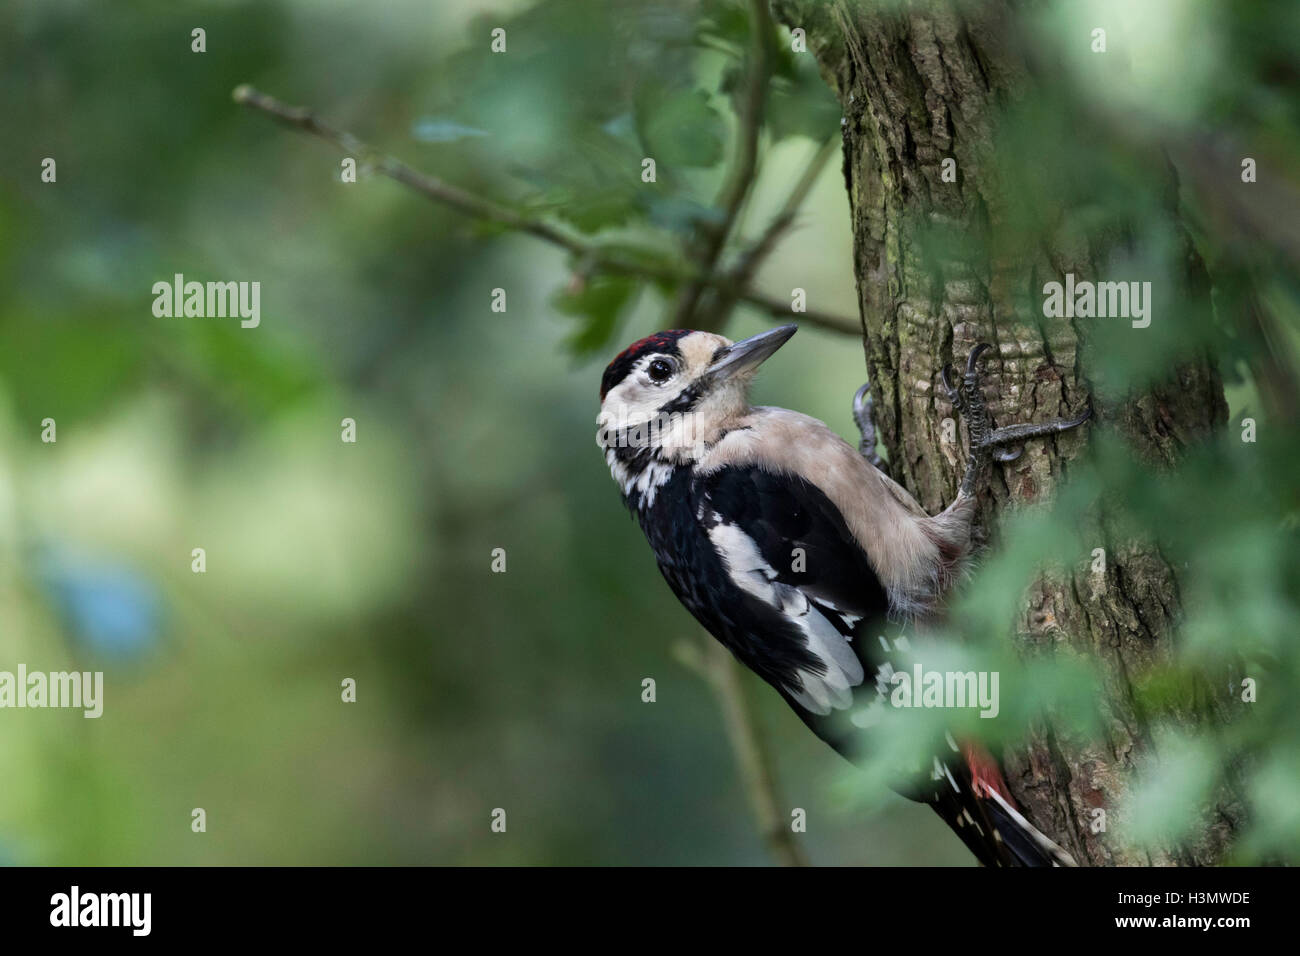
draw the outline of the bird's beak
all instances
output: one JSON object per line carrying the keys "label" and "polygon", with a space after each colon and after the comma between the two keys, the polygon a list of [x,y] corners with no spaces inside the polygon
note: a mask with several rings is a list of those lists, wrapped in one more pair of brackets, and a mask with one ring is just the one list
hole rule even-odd
{"label": "bird's beak", "polygon": [[717,357],[707,370],[706,375],[710,381],[720,381],[755,368],[772,355],[796,333],[798,326],[791,324],[763,332],[733,344]]}

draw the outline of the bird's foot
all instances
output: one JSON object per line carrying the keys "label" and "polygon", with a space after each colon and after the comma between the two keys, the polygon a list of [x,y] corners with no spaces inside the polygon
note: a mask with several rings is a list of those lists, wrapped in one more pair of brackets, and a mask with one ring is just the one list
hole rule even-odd
{"label": "bird's foot", "polygon": [[964,494],[973,494],[984,467],[991,461],[1011,461],[1021,456],[1024,441],[1061,433],[1079,426],[1091,416],[1087,409],[1078,418],[1041,423],[1030,423],[994,428],[988,412],[982,389],[979,360],[992,346],[987,343],[979,343],[969,353],[964,375],[960,382],[955,382],[951,365],[940,370],[942,383],[954,408],[966,421],[970,449],[961,489]]}
{"label": "bird's foot", "polygon": [[859,451],[874,467],[887,474],[887,467],[876,451],[877,437],[873,411],[873,403],[870,391],[870,382],[865,382],[855,394],[852,407],[853,418],[861,434]]}

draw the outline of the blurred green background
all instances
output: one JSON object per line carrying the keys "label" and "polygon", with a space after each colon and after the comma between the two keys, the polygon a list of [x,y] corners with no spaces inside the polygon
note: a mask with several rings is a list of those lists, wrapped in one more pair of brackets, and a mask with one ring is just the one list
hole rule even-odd
{"label": "blurred green background", "polygon": [[[698,223],[731,147],[735,49],[744,42],[744,7],[721,0],[509,3],[309,0],[204,3],[17,0],[0,10],[0,668],[104,670],[104,717],[88,721],[74,711],[0,711],[0,861],[20,864],[767,863],[711,691],[670,652],[696,625],[669,594],[594,445],[599,373],[618,347],[668,323],[664,290],[614,281],[574,295],[565,255],[533,239],[485,228],[362,169],[359,183],[340,183],[340,153],[232,103],[231,89],[248,82],[461,187],[647,248]],[[1222,533],[1239,547],[1202,563],[1211,623],[1254,608],[1253,631],[1291,687],[1300,686],[1293,636],[1296,565],[1291,532],[1277,530],[1296,507],[1293,434],[1224,487],[1220,459],[1198,462],[1183,491],[1151,503],[1152,515],[1221,497],[1242,506]],[[969,864],[972,859],[932,812],[869,783],[868,813],[838,758],[746,674],[776,755],[785,803],[809,812],[803,845],[818,864]],[[847,198],[835,157],[757,283],[778,299],[805,287],[811,308],[856,317]],[[740,231],[754,237],[823,141],[838,138],[839,110],[808,56],[781,63],[760,177]],[[756,400],[801,409],[853,437],[848,401],[863,377],[860,342],[806,326],[759,381]],[[1243,17],[1244,39],[1196,52],[1197,83],[1177,84],[1155,64],[1131,93],[1208,123],[1232,111],[1210,91],[1272,34]],[[261,282],[261,327],[243,330],[236,319],[154,318],[152,284],[180,272],[188,279]],[[1258,793],[1277,808],[1264,847],[1300,837],[1293,801],[1300,717],[1275,709],[1237,743],[1251,753],[1281,742]],[[1058,518],[1010,534],[1001,597],[1014,596],[1052,536],[1107,483],[1142,480],[1122,455],[1102,460]],[[1257,103],[1273,149],[1294,156],[1294,103]],[[1243,350],[1232,355],[1231,406],[1264,418]],[[642,188],[638,163],[648,147],[661,157],[657,186]],[[738,339],[771,323],[744,308],[727,333]],[[1268,287],[1290,323],[1293,284]],[[508,54],[489,53],[490,30],[508,29]],[[1231,583],[1252,554],[1267,573]],[[357,420],[357,444],[340,442],[341,419]],[[641,703],[642,678],[656,678],[658,703]],[[40,182],[42,158],[57,159],[57,183]],[[57,420],[58,443],[40,442],[42,419]],[[193,807],[207,810],[207,833],[190,832]],[[357,680],[357,703],[340,702],[340,681]],[[490,573],[492,549],[506,549],[507,573]],[[194,547],[206,548],[207,573],[191,573]],[[506,834],[489,830],[496,807],[508,811]],[[490,310],[494,288],[507,290],[507,312]],[[193,28],[206,30],[206,53],[191,52]]]}

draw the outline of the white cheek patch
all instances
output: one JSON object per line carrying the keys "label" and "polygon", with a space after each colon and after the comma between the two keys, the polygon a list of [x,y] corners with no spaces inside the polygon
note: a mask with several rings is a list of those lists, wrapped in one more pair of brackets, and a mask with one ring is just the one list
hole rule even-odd
{"label": "white cheek patch", "polygon": [[692,412],[665,415],[658,432],[661,453],[678,459],[699,457],[704,453],[706,446],[698,415]]}
{"label": "white cheek patch", "polygon": [[853,704],[852,688],[862,683],[864,672],[848,641],[797,587],[776,581],[777,574],[763,558],[754,541],[738,527],[724,522],[715,513],[708,534],[734,583],[748,594],[770,606],[796,627],[804,635],[806,649],[824,666],[825,672],[819,674],[807,669],[796,671],[800,686],[786,688],[793,698],[808,711],[820,715],[830,714],[833,710],[849,708]]}
{"label": "white cheek patch", "polygon": [[662,385],[653,384],[646,380],[643,368],[637,367],[630,372],[625,379],[605,396],[597,424],[619,426],[640,424],[653,420],[659,413],[659,409],[679,396],[689,386],[689,377],[679,377]]}
{"label": "white cheek patch", "polygon": [[603,429],[617,430],[633,428],[648,423],[655,417],[658,403],[649,401],[638,395],[630,383],[625,383],[610,393],[603,405],[597,419],[597,426]]}

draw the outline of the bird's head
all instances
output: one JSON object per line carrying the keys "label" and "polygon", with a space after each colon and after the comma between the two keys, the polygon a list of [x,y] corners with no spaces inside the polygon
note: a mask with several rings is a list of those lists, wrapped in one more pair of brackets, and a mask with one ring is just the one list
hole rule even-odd
{"label": "bird's head", "polygon": [[749,409],[747,390],[756,368],[782,346],[797,331],[796,325],[787,325],[735,342],[714,333],[671,329],[646,337],[627,348],[608,365],[602,380],[598,440],[605,449],[625,448],[619,458],[652,457],[662,461],[682,462],[713,442]]}

